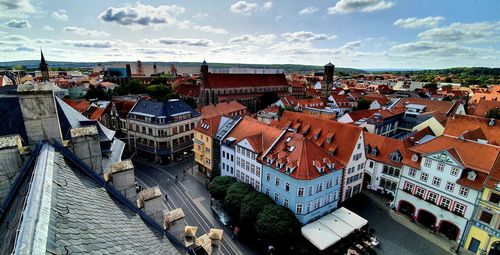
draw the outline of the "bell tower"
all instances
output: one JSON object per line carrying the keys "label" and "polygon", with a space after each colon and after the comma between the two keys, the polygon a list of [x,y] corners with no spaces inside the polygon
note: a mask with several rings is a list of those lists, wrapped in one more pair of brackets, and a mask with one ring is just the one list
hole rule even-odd
{"label": "bell tower", "polygon": [[41,60],[39,66],[40,72],[41,70],[42,77],[42,81],[49,81],[49,72],[48,65],[44,57],[42,50],[41,51]]}
{"label": "bell tower", "polygon": [[199,102],[200,106],[204,106],[210,104],[210,102],[209,91],[205,91],[205,83],[207,78],[208,72],[208,67],[209,69],[207,62],[204,60],[201,65],[200,69],[201,79],[201,84],[199,98]]}

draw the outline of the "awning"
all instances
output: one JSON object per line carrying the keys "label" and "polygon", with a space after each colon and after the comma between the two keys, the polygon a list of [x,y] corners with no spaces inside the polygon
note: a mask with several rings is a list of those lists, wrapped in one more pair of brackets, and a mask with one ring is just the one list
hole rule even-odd
{"label": "awning", "polygon": [[340,219],[346,223],[359,230],[360,229],[368,223],[368,221],[358,215],[343,207],[341,207],[330,214]]}
{"label": "awning", "polygon": [[325,226],[321,223],[317,221],[305,225],[301,229],[302,235],[307,239],[315,246],[320,250],[323,250],[327,248],[341,240],[341,237],[336,234],[332,230]]}
{"label": "awning", "polygon": [[352,226],[348,224],[341,219],[330,214],[319,219],[318,222],[319,222],[326,226],[330,229],[334,231],[335,233],[336,234],[342,238],[346,237],[353,232],[354,232],[355,228]]}

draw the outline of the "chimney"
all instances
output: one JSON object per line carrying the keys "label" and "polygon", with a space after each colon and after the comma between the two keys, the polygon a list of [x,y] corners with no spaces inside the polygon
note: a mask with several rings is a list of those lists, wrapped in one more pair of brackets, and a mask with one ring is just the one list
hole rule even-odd
{"label": "chimney", "polygon": [[71,148],[75,155],[77,156],[91,167],[94,171],[100,175],[104,174],[103,173],[102,164],[102,158],[99,137],[97,126],[85,126],[87,127],[74,128],[70,130],[71,138]]}
{"label": "chimney", "polygon": [[144,207],[144,211],[158,223],[161,224],[163,221],[163,208],[164,210],[163,197],[160,189],[157,185],[156,187],[149,188],[140,192],[138,200],[137,199],[138,208]]}
{"label": "chimney", "polygon": [[21,146],[22,148],[21,139],[19,135],[0,136],[0,205],[3,203],[5,198],[8,194],[10,190],[12,184],[13,184],[22,165],[20,150]]}
{"label": "chimney", "polygon": [[129,160],[125,160],[120,162],[109,165],[109,169],[110,173],[108,174],[106,179],[111,181],[112,185],[119,191],[124,195],[131,201],[136,201],[135,176],[133,163]]}
{"label": "chimney", "polygon": [[171,211],[163,211],[163,221],[164,229],[167,230],[178,239],[180,240],[184,240],[186,235],[186,228],[185,215],[181,207]]}
{"label": "chimney", "polygon": [[188,247],[195,244],[196,234],[198,227],[190,226],[185,226],[184,232],[185,236],[184,238],[185,246]]}
{"label": "chimney", "polygon": [[27,143],[31,145],[41,140],[55,139],[60,142],[62,142],[62,133],[60,127],[54,95],[50,83],[26,83],[18,86],[18,98],[28,139]]}
{"label": "chimney", "polygon": [[212,241],[209,237],[208,234],[205,234],[195,239],[195,247],[201,247],[205,250],[207,254],[211,255],[212,253]]}
{"label": "chimney", "polygon": [[219,248],[221,247],[221,243],[223,235],[223,230],[221,229],[210,229],[209,234],[208,232],[208,236],[212,241],[212,246],[219,247]]}

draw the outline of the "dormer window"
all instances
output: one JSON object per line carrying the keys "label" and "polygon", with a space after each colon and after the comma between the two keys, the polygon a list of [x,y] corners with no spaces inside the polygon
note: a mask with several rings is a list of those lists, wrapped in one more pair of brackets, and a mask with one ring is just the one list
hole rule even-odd
{"label": "dormer window", "polygon": [[475,180],[477,175],[474,171],[469,171],[471,172],[468,172],[467,180],[468,178],[468,180],[473,181]]}
{"label": "dormer window", "polygon": [[401,157],[399,153],[397,152],[395,152],[391,154],[390,159],[395,162],[399,162],[401,161]]}
{"label": "dormer window", "polygon": [[371,153],[373,156],[377,156],[379,151],[378,152],[378,148],[374,147],[376,148],[372,148]]}
{"label": "dormer window", "polygon": [[413,154],[411,160],[412,158],[413,163],[414,162],[418,161],[418,155],[417,154]]}

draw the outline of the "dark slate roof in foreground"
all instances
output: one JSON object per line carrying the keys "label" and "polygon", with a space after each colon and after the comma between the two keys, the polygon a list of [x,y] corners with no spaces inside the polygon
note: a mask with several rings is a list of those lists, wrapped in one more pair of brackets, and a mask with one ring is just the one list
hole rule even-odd
{"label": "dark slate roof in foreground", "polygon": [[[6,217],[0,218],[0,254],[9,254],[13,249],[20,254],[43,254],[47,253],[62,254],[180,254],[167,237],[144,221],[141,217],[131,210],[123,203],[114,198],[101,186],[78,167],[72,164],[58,151],[52,146],[46,143],[38,154],[35,165],[32,169],[33,174],[29,174],[18,191],[19,195],[13,200],[5,213]],[[22,211],[24,202],[26,197],[29,202]],[[20,228],[19,236],[15,237],[15,231]],[[11,223],[21,219],[19,224]],[[26,183],[32,183],[30,188]],[[14,248],[15,238],[17,243]]]}
{"label": "dark slate roof in foreground", "polygon": [[20,135],[24,141],[28,141],[23,118],[18,98],[17,96],[0,95],[0,136],[16,134]]}
{"label": "dark slate roof in foreground", "polygon": [[129,113],[137,113],[143,115],[154,117],[158,117],[163,116],[167,117],[167,120],[171,120],[174,115],[186,113],[191,113],[193,117],[200,116],[200,114],[189,105],[182,100],[178,99],[172,99],[166,102],[159,102],[145,99],[141,98],[132,109]]}

